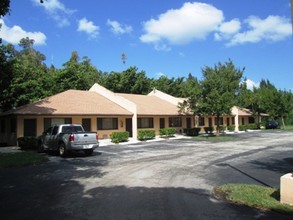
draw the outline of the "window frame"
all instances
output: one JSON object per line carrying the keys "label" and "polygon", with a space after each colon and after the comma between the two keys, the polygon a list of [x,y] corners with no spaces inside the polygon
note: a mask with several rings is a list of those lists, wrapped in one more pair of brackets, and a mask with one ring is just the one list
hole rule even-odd
{"label": "window frame", "polygon": [[169,127],[182,127],[182,117],[174,116],[176,117],[169,117],[168,119],[169,125],[168,123]]}
{"label": "window frame", "polygon": [[145,128],[154,128],[154,118],[150,117],[141,117],[137,119],[137,127],[138,129]]}
{"label": "window frame", "polygon": [[[97,118],[97,130],[118,130],[118,118],[113,117],[110,117],[106,118]],[[111,126],[105,126],[106,120],[112,120]]]}

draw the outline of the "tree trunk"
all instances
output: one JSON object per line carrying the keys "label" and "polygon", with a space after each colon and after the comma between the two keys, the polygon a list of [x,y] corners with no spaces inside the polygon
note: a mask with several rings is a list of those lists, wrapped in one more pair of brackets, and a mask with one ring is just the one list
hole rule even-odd
{"label": "tree trunk", "polygon": [[285,131],[285,126],[284,117],[283,115],[281,116],[283,128]]}

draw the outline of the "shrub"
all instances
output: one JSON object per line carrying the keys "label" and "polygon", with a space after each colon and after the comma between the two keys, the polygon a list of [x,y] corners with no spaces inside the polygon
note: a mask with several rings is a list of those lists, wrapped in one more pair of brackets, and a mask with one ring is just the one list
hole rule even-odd
{"label": "shrub", "polygon": [[176,129],[174,128],[162,128],[164,129],[160,129],[160,136],[163,137],[171,137],[175,135],[176,133]]}
{"label": "shrub", "polygon": [[224,132],[226,130],[226,126],[219,126],[219,130],[220,132]]}
{"label": "shrub", "polygon": [[235,131],[235,125],[230,125],[228,126],[227,127],[228,131]]}
{"label": "shrub", "polygon": [[247,131],[247,125],[239,125],[239,131]]}
{"label": "shrub", "polygon": [[22,149],[20,150],[37,150],[37,138],[35,137],[21,137],[17,139],[18,142],[18,146]]}
{"label": "shrub", "polygon": [[201,129],[202,128],[186,128],[185,130],[184,128],[184,133],[188,136],[198,136]]}
{"label": "shrub", "polygon": [[246,125],[246,128],[250,130],[255,130],[259,129],[258,125],[256,124],[250,124]]}
{"label": "shrub", "polygon": [[213,133],[214,129],[212,126],[210,127],[204,127],[205,133]]}
{"label": "shrub", "polygon": [[155,138],[155,131],[153,130],[139,130],[138,133],[138,139],[141,140],[147,140]]}
{"label": "shrub", "polygon": [[114,132],[110,134],[111,142],[116,143],[124,142],[128,141],[129,136],[129,132]]}

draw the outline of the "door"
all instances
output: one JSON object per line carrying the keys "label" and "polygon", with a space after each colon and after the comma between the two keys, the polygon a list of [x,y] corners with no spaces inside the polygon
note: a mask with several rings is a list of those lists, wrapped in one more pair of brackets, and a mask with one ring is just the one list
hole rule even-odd
{"label": "door", "polygon": [[230,118],[227,118],[227,126],[230,126]]}
{"label": "door", "polygon": [[24,136],[36,137],[37,131],[37,120],[35,119],[24,119]]}
{"label": "door", "polygon": [[209,123],[209,127],[212,127],[213,125],[213,118],[210,117],[208,120]]}
{"label": "door", "polygon": [[126,118],[126,131],[129,132],[129,137],[133,137],[132,122],[132,118]]}
{"label": "door", "polygon": [[160,129],[166,128],[165,127],[165,118],[160,118]]}
{"label": "door", "polygon": [[57,150],[58,148],[58,134],[59,126],[54,126],[52,132],[52,134],[49,139],[49,143],[48,144],[50,149]]}
{"label": "door", "polygon": [[83,118],[82,121],[82,125],[84,129],[84,131],[91,131],[91,119],[89,118]]}
{"label": "door", "polygon": [[186,118],[186,128],[189,128],[187,129],[191,128],[191,118]]}
{"label": "door", "polygon": [[53,128],[54,127],[51,127],[47,129],[43,134],[44,135],[43,142],[44,147],[47,148],[49,147],[49,144]]}

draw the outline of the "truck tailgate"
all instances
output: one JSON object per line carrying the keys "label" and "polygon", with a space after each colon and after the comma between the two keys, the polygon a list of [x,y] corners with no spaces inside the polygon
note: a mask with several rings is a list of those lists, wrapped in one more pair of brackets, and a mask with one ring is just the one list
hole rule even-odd
{"label": "truck tailgate", "polygon": [[96,133],[94,132],[77,132],[79,133],[74,133],[74,143],[77,144],[97,144]]}

